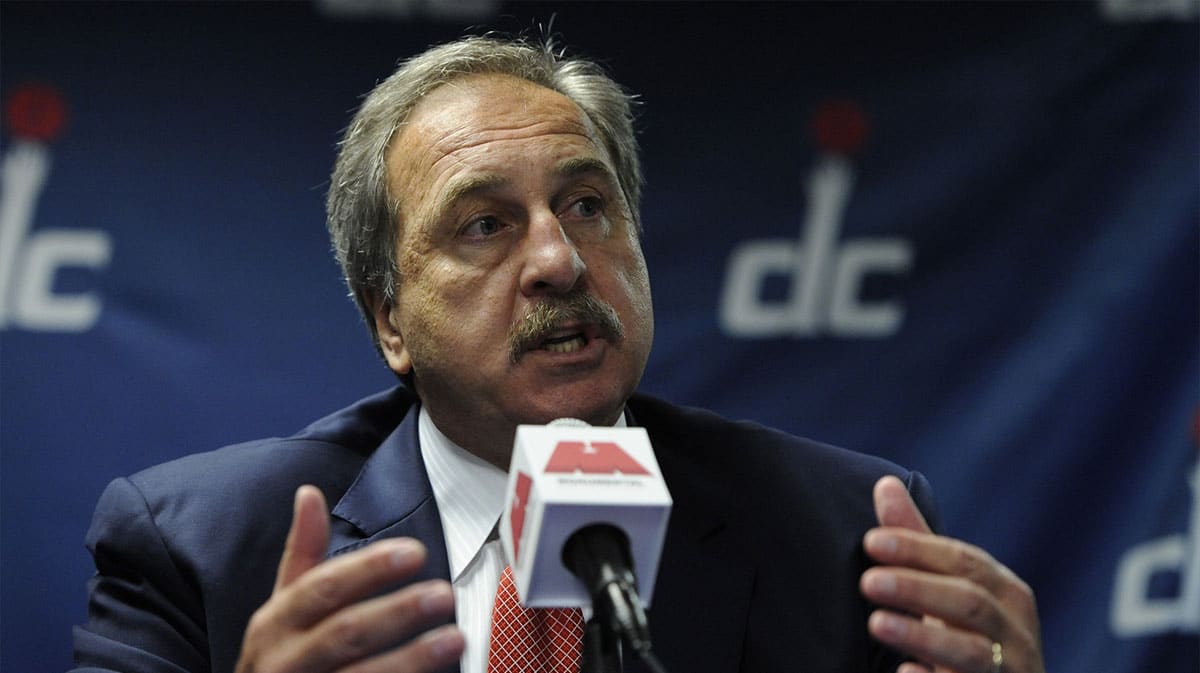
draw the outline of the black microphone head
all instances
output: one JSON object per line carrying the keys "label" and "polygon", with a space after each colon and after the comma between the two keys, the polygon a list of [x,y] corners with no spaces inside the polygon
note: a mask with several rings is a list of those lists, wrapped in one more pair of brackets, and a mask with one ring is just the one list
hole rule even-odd
{"label": "black microphone head", "polygon": [[579,529],[572,534],[563,545],[561,555],[564,566],[585,583],[588,593],[594,597],[610,583],[616,581],[637,588],[628,535],[618,527],[607,523],[597,523]]}

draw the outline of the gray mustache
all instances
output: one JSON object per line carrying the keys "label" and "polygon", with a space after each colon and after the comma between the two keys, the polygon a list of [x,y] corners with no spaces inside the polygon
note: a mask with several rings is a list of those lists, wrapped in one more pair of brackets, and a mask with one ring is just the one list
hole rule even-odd
{"label": "gray mustache", "polygon": [[613,343],[621,341],[624,335],[623,327],[615,310],[608,304],[585,292],[579,292],[561,297],[547,298],[528,308],[525,314],[510,330],[509,341],[510,359],[515,365],[524,353],[534,348],[555,330],[570,322],[590,323],[598,326],[602,337]]}

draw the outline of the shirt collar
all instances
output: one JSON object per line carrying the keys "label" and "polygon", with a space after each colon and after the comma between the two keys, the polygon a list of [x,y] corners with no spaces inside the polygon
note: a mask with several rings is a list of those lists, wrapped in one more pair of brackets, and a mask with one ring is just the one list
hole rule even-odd
{"label": "shirt collar", "polygon": [[451,579],[457,579],[485,543],[503,508],[507,474],[495,466],[477,457],[451,441],[434,424],[426,409],[423,405],[419,417],[419,445],[438,508],[444,532]]}

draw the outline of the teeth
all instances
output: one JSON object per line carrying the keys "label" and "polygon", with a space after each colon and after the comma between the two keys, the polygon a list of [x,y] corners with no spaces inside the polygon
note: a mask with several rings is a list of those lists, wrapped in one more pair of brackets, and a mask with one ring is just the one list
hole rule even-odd
{"label": "teeth", "polygon": [[548,343],[543,345],[543,349],[557,353],[568,353],[576,351],[582,348],[586,345],[586,340],[581,336],[577,336],[566,341],[555,343]]}

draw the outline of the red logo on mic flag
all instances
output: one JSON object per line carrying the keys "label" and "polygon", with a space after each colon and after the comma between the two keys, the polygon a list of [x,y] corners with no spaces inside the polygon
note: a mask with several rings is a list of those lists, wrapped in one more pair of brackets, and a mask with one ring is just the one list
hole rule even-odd
{"label": "red logo on mic flag", "polygon": [[584,442],[578,441],[559,441],[545,469],[545,473],[572,473],[578,470],[586,474],[611,474],[618,471],[627,475],[650,475],[644,467],[615,443],[607,441]]}
{"label": "red logo on mic flag", "polygon": [[527,505],[532,483],[531,477],[523,472],[518,472],[516,482],[514,496],[512,500],[510,515],[514,563],[519,557],[519,548],[524,525]]}

